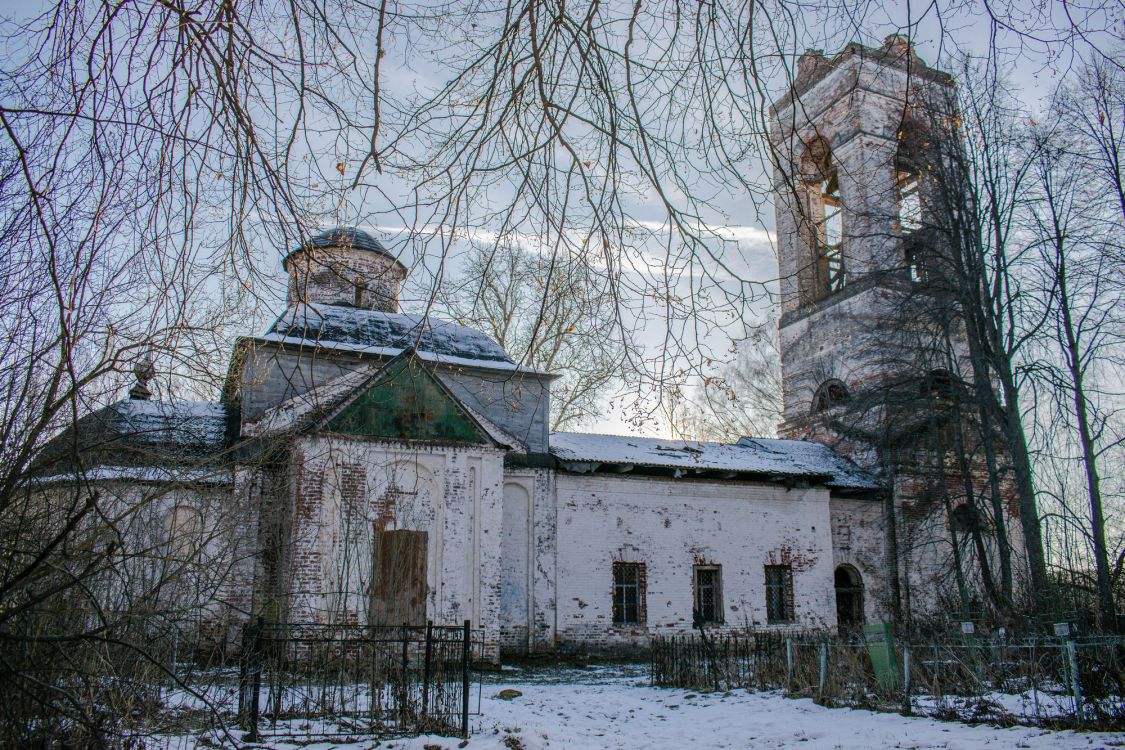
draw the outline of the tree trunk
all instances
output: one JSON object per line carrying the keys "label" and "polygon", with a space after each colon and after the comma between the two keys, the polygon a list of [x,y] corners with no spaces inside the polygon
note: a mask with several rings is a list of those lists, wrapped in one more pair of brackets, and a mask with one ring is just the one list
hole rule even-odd
{"label": "tree trunk", "polygon": [[1116,630],[1117,620],[1105,534],[1105,526],[1095,441],[1089,420],[1088,402],[1085,395],[1081,347],[1078,339],[1079,333],[1075,328],[1067,288],[1066,263],[1062,247],[1056,246],[1057,262],[1058,299],[1065,341],[1060,340],[1072,383],[1074,412],[1078,423],[1090,509],[1090,528],[1094,554],[1099,617],[1103,630]]}

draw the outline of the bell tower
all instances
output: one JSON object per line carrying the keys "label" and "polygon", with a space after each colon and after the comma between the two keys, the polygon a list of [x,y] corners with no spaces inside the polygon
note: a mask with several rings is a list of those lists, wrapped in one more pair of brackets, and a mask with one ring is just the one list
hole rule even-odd
{"label": "bell tower", "polygon": [[813,50],[801,56],[792,88],[770,111],[781,306],[779,325],[783,396],[782,437],[823,442],[881,477],[885,488],[881,503],[872,504],[833,495],[830,505],[837,570],[854,571],[866,586],[869,616],[910,619],[915,613],[954,612],[963,620],[989,600],[976,584],[990,565],[1009,592],[1011,576],[994,550],[1018,550],[1018,539],[1006,533],[1011,518],[996,470],[1003,457],[987,468],[978,459],[986,442],[961,398],[972,379],[965,336],[941,281],[940,209],[948,204],[935,175],[936,154],[955,154],[961,146],[953,78],[924,64],[904,37],[892,35],[877,49],[853,43],[831,58]]}
{"label": "bell tower", "polygon": [[918,272],[911,234],[921,226],[921,212],[926,190],[914,150],[922,147],[953,99],[953,78],[929,67],[914,52],[907,38],[892,34],[877,50],[853,43],[831,58],[813,50],[801,56],[792,89],[773,107],[770,139],[775,161],[774,181],[781,295],[780,337],[783,383],[783,418],[779,432],[785,438],[815,438],[829,443],[864,466],[875,460],[866,447],[837,435],[825,434],[826,417],[862,392],[876,389],[897,373],[880,341],[880,332],[894,324],[894,291]]}

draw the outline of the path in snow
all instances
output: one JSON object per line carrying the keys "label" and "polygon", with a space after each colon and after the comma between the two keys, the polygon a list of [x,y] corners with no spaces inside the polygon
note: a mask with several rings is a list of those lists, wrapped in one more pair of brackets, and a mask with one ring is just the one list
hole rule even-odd
{"label": "path in snow", "polygon": [[[807,699],[787,699],[775,693],[734,692],[711,694],[649,687],[641,668],[600,668],[592,670],[571,669],[537,673],[505,672],[498,681],[484,684],[481,705],[483,716],[473,717],[473,735],[466,750],[551,749],[665,750],[689,748],[790,748],[804,750],[879,750],[886,748],[965,750],[1012,748],[1125,748],[1125,734],[1058,732],[1023,727],[1009,728],[975,726],[859,710],[820,707]],[[422,750],[427,745],[457,749],[459,741],[431,736],[382,744],[402,750]],[[494,697],[503,688],[519,689],[524,695],[508,702]]]}

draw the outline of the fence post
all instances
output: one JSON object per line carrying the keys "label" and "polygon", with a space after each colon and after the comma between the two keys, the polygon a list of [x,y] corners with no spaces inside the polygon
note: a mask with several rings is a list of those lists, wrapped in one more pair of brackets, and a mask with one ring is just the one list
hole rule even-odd
{"label": "fence post", "polygon": [[822,640],[819,646],[819,669],[818,694],[822,700],[826,681],[827,663],[827,642]]}
{"label": "fence post", "polygon": [[261,633],[264,623],[263,617],[247,624],[244,630],[244,662],[246,666],[246,677],[242,681],[249,692],[249,709],[246,721],[248,732],[244,739],[251,742],[258,741],[258,725],[260,710],[261,672]]}
{"label": "fence post", "polygon": [[1084,722],[1084,705],[1078,664],[1076,642],[1072,639],[1068,639],[1064,646],[1069,667],[1071,688],[1074,704],[1076,718],[1079,723]]}
{"label": "fence post", "polygon": [[904,710],[904,715],[909,715],[912,713],[911,692],[911,650],[909,642],[903,642],[903,682]]}
{"label": "fence post", "polygon": [[470,675],[469,671],[471,655],[471,621],[467,618],[464,622],[463,637],[462,670],[462,705],[461,728],[462,736],[467,739],[469,735],[469,705]]}
{"label": "fence post", "polygon": [[431,671],[432,637],[433,621],[428,619],[426,627],[423,675],[422,697],[421,716],[428,717],[429,694]]}
{"label": "fence post", "polygon": [[243,623],[241,635],[241,650],[239,656],[239,686],[238,721],[240,726],[246,729],[248,722],[248,705],[250,678],[250,639],[252,623]]}
{"label": "fence post", "polygon": [[793,645],[791,636],[787,636],[785,641],[786,649],[787,682],[786,687],[786,692],[792,692],[793,674],[794,670],[793,653]]}
{"label": "fence post", "polygon": [[405,622],[400,626],[401,646],[399,696],[399,720],[401,725],[405,727],[411,713],[409,705],[410,699],[410,686],[408,673],[409,667],[409,633],[408,626]]}

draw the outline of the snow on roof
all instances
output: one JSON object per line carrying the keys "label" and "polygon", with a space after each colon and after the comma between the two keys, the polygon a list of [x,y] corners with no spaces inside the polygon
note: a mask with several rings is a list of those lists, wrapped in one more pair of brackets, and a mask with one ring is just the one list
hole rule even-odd
{"label": "snow on roof", "polygon": [[109,481],[152,482],[169,482],[203,484],[228,484],[232,482],[231,469],[221,467],[188,469],[180,467],[163,466],[99,466],[85,469],[80,472],[61,473],[45,477],[36,477],[31,480],[37,484],[71,483],[78,481],[94,482]]}
{"label": "snow on roof", "polygon": [[602,464],[670,468],[688,471],[708,471],[829,480],[825,483],[832,487],[854,489],[876,489],[880,486],[872,476],[825,446],[806,441],[743,438],[735,444],[608,435],[560,432],[551,434],[549,452],[564,464]]}
{"label": "snow on roof", "polygon": [[882,486],[873,474],[823,444],[810,441],[742,437],[735,445],[744,448],[786,456],[797,464],[828,472],[834,477],[828,486],[853,489],[880,489]]}
{"label": "snow on roof", "polygon": [[127,436],[133,443],[219,447],[225,443],[231,411],[223,404],[210,402],[176,401],[155,401],[129,399],[118,402],[108,407],[113,413],[106,415],[114,433],[123,437]]}
{"label": "snow on roof", "polygon": [[467,414],[487,433],[488,437],[502,446],[526,453],[528,449],[526,443],[488,418],[478,411],[472,408],[453,394],[449,394]]}
{"label": "snow on roof", "polygon": [[183,401],[155,401],[126,399],[97,410],[80,418],[49,441],[35,458],[32,474],[47,475],[71,471],[78,456],[87,467],[125,464],[150,465],[197,463],[221,453],[237,434],[237,412],[220,403]]}
{"label": "snow on roof", "polygon": [[429,316],[364,309],[338,305],[317,305],[299,304],[287,309],[259,340],[305,345],[312,343],[324,348],[392,357],[411,345],[427,360],[454,365],[530,372],[534,370],[517,366],[500,345],[481,331]]}

